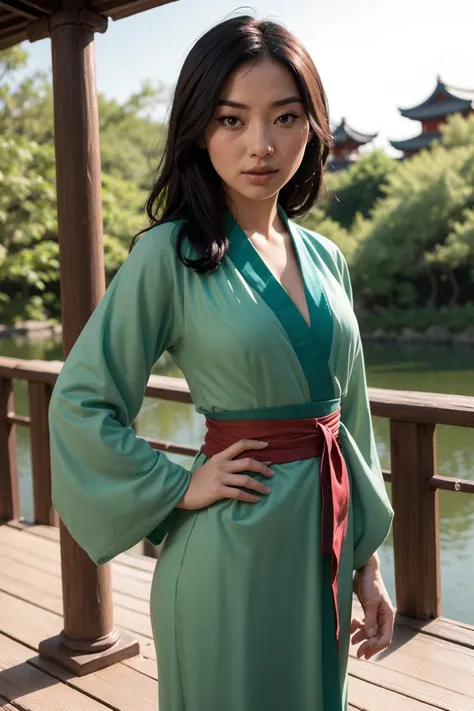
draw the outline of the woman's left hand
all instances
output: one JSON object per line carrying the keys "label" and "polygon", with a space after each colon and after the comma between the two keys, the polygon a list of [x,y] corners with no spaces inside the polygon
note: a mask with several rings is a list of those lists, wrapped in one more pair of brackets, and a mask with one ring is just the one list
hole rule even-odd
{"label": "woman's left hand", "polygon": [[396,611],[393,606],[384,584],[378,565],[374,565],[370,562],[355,573],[354,580],[354,589],[362,606],[365,616],[363,620],[355,618],[351,622],[352,645],[362,643],[357,651],[357,658],[365,657],[366,661],[391,645]]}

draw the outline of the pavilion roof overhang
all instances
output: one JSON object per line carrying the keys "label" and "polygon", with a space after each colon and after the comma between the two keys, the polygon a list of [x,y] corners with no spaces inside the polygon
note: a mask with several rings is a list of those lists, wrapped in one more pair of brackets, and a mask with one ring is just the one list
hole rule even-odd
{"label": "pavilion roof overhang", "polygon": [[443,138],[441,132],[435,131],[429,133],[421,134],[412,138],[403,140],[397,140],[390,141],[393,148],[402,151],[416,151],[430,146],[434,140]]}
{"label": "pavilion roof overhang", "polygon": [[377,137],[378,133],[370,134],[365,134],[355,130],[348,124],[345,118],[342,118],[341,122],[337,128],[333,131],[333,137],[336,144],[353,143],[360,145],[363,145],[373,140]]}
{"label": "pavilion roof overhang", "polygon": [[[48,22],[53,15],[63,9],[63,0],[0,0],[0,50],[8,48],[26,40],[35,40],[47,36]],[[167,4],[176,0],[91,0],[86,5],[87,9],[106,18],[117,20],[157,7]]]}
{"label": "pavilion roof overhang", "polygon": [[415,120],[422,121],[438,118],[456,113],[464,113],[472,111],[474,107],[474,100],[464,99],[447,99],[445,103],[433,104],[422,107],[416,107],[409,111],[401,111],[402,116]]}
{"label": "pavilion roof overhang", "polygon": [[442,116],[446,114],[468,111],[474,106],[474,90],[458,88],[447,84],[438,76],[436,87],[430,96],[424,101],[416,106],[408,108],[399,108],[400,113],[404,117],[419,121]]}

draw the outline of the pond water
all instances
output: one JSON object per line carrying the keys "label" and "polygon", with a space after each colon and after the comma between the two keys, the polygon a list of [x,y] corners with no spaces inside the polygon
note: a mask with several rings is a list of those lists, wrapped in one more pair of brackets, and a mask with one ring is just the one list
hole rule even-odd
{"label": "pond water", "polygon": [[[474,350],[460,347],[400,346],[393,344],[376,344],[368,342],[365,346],[368,384],[375,387],[457,394],[474,396]],[[474,608],[472,601],[474,590],[474,495],[440,491],[440,525],[442,572],[442,602],[444,615],[474,625]],[[204,420],[188,405],[153,400],[146,398],[138,422],[138,434],[181,443],[200,446],[204,432]],[[473,429],[439,426],[437,432],[439,474],[474,480],[474,434]],[[0,341],[0,355],[33,359],[53,360],[62,358],[61,346],[57,338],[47,338],[33,342]],[[22,515],[27,519],[33,518],[29,431],[19,427],[17,431]],[[390,468],[388,421],[374,417],[374,426],[378,450],[383,468]],[[394,600],[394,579],[392,541],[390,536],[380,551],[385,582]],[[17,414],[27,415],[27,393],[25,383],[17,383],[15,390]],[[155,373],[173,376],[181,376],[175,366],[167,362],[160,362],[154,369]],[[183,457],[170,456],[176,461],[189,466],[190,460]]]}

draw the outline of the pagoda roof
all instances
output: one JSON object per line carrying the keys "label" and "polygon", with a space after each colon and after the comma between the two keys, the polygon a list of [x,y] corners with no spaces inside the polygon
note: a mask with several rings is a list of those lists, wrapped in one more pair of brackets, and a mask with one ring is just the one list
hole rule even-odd
{"label": "pagoda roof", "polygon": [[354,143],[360,145],[366,144],[374,139],[379,134],[365,134],[357,131],[348,124],[345,118],[342,118],[341,122],[334,131],[333,134],[335,144],[348,143]]}
{"label": "pagoda roof", "polygon": [[[37,31],[32,32],[33,28],[38,27],[43,24],[47,27],[48,19],[63,8],[63,0],[0,0],[0,50],[7,48],[29,39],[37,39],[47,36],[47,32]],[[167,4],[176,0],[90,0],[87,6],[87,10],[114,20],[118,20],[143,11]]]}
{"label": "pagoda roof", "polygon": [[466,111],[474,107],[474,89],[471,90],[458,88],[447,84],[438,76],[437,80],[437,84],[431,95],[424,101],[416,106],[409,108],[399,108],[401,115],[414,120],[421,120],[440,117],[449,114]]}
{"label": "pagoda roof", "polygon": [[441,132],[433,132],[427,133],[408,139],[390,142],[393,148],[402,151],[417,151],[423,148],[426,148],[430,146],[434,140],[441,139]]}

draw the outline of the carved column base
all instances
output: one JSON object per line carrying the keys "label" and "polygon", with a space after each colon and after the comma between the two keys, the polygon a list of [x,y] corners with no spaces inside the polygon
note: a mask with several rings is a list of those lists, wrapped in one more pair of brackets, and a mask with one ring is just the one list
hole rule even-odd
{"label": "carved column base", "polygon": [[89,652],[85,652],[84,641],[81,641],[81,649],[73,650],[64,645],[65,640],[62,634],[53,637],[40,642],[39,647],[40,656],[69,670],[76,676],[83,676],[107,667],[139,654],[139,643],[128,633],[121,631],[116,642],[98,651],[97,639],[91,643]]}

